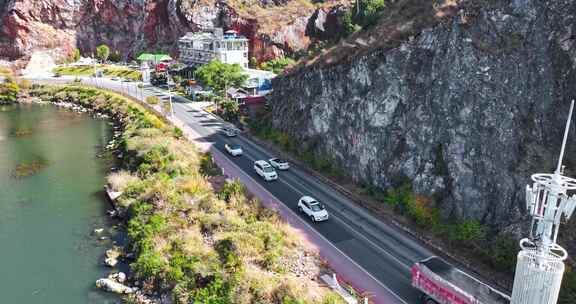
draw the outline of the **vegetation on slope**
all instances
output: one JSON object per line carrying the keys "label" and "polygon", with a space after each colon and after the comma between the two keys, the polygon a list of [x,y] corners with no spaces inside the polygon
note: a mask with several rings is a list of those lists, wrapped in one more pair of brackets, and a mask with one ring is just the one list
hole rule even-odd
{"label": "vegetation on slope", "polygon": [[260,69],[270,71],[276,74],[280,74],[281,73],[288,67],[292,65],[296,62],[295,60],[289,57],[282,57],[274,59],[261,63],[259,67]]}
{"label": "vegetation on slope", "polygon": [[[141,72],[127,68],[112,66],[98,65],[98,69],[102,69],[104,75],[109,76],[113,76],[124,78],[128,78],[136,81],[141,79]],[[83,76],[90,76],[94,75],[94,67],[89,65],[81,65],[77,66],[61,66],[54,68],[52,72],[62,75]]]}
{"label": "vegetation on slope", "polygon": [[[85,107],[108,113],[124,124],[121,147],[124,151],[125,169],[109,176],[109,183],[116,191],[124,191],[118,202],[118,207],[127,218],[130,247],[136,256],[131,268],[136,279],[144,282],[144,290],[171,293],[175,303],[340,303],[338,298],[321,288],[313,281],[296,276],[290,261],[301,261],[307,251],[291,228],[279,219],[274,211],[262,207],[260,202],[250,196],[238,181],[216,182],[218,177],[209,175],[219,174],[210,158],[197,152],[191,144],[179,138],[179,132],[137,104],[119,95],[91,88],[76,86],[60,87],[34,87],[31,94],[53,102],[75,102]],[[309,254],[308,259],[317,257]]]}
{"label": "vegetation on slope", "polygon": [[[383,51],[397,47],[411,36],[415,36],[425,28],[433,26],[454,15],[458,8],[459,1],[445,1],[440,5],[435,1],[403,0],[393,1],[372,0],[360,2],[360,11],[355,6],[345,15],[344,22],[347,27],[347,34],[352,34],[338,43],[300,62],[291,72],[294,73],[303,67],[318,65],[331,65],[371,53],[378,50]],[[366,30],[360,30],[363,26]]]}

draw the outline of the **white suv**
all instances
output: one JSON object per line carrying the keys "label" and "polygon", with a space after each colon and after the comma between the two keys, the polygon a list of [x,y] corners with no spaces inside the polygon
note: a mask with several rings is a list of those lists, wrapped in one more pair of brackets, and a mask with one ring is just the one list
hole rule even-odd
{"label": "white suv", "polygon": [[233,156],[239,156],[243,154],[243,152],[242,148],[238,145],[233,145],[225,144],[225,148],[227,152]]}
{"label": "white suv", "polygon": [[264,160],[258,160],[254,162],[254,168],[257,174],[259,175],[267,181],[270,181],[278,179],[278,175],[275,170],[269,163]]}
{"label": "white suv", "polygon": [[269,163],[274,167],[280,170],[288,170],[290,167],[289,163],[287,161],[277,158],[271,158],[273,159],[269,159]]}
{"label": "white suv", "polygon": [[298,210],[302,213],[306,214],[313,222],[323,221],[328,220],[329,216],[327,211],[323,205],[315,199],[309,196],[303,196],[298,202]]}

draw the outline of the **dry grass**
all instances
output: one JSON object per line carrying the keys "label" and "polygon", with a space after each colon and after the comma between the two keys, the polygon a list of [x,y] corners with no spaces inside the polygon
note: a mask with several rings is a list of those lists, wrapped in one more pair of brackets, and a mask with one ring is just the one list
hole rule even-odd
{"label": "dry grass", "polygon": [[123,171],[113,172],[107,176],[107,182],[113,191],[117,192],[121,192],[125,190],[130,184],[137,182],[140,180],[137,176],[131,174],[130,172],[122,170]]}

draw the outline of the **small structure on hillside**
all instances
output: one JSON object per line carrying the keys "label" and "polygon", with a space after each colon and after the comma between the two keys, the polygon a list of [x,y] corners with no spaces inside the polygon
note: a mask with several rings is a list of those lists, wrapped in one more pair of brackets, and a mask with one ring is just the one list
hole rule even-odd
{"label": "small structure on hillside", "polygon": [[231,64],[238,64],[244,68],[248,68],[248,39],[238,34],[236,31],[230,30],[224,33],[222,28],[214,28],[214,29],[198,33],[189,32],[184,36],[180,38],[178,43],[180,55],[180,61],[188,65],[198,65],[205,64],[213,60],[218,60],[224,63]]}
{"label": "small structure on hillside", "polygon": [[245,74],[249,77],[243,86],[251,95],[258,95],[262,96],[268,94],[272,89],[272,79],[276,77],[274,73],[269,71],[246,68],[242,70],[244,75]]}
{"label": "small structure on hillside", "polygon": [[153,66],[155,67],[156,65],[172,61],[173,60],[169,55],[165,54],[161,54],[141,53],[137,58],[138,61],[142,63],[146,62],[149,66]]}

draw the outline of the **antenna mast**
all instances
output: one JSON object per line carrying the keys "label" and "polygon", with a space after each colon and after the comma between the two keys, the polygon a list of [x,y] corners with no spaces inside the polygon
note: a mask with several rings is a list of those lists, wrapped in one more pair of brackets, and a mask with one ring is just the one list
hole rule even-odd
{"label": "antenna mast", "polygon": [[557,167],[553,174],[539,173],[531,175],[534,184],[526,186],[526,207],[532,218],[530,237],[522,239],[520,243],[521,250],[518,255],[516,271],[514,282],[511,304],[553,304],[557,302],[565,266],[563,261],[568,257],[566,250],[556,243],[560,224],[563,219],[568,220],[571,216],[576,206],[576,195],[568,196],[567,191],[576,189],[576,179],[563,176],[563,168],[562,163],[574,105],[574,99],[571,104],[565,130],[560,154]]}

